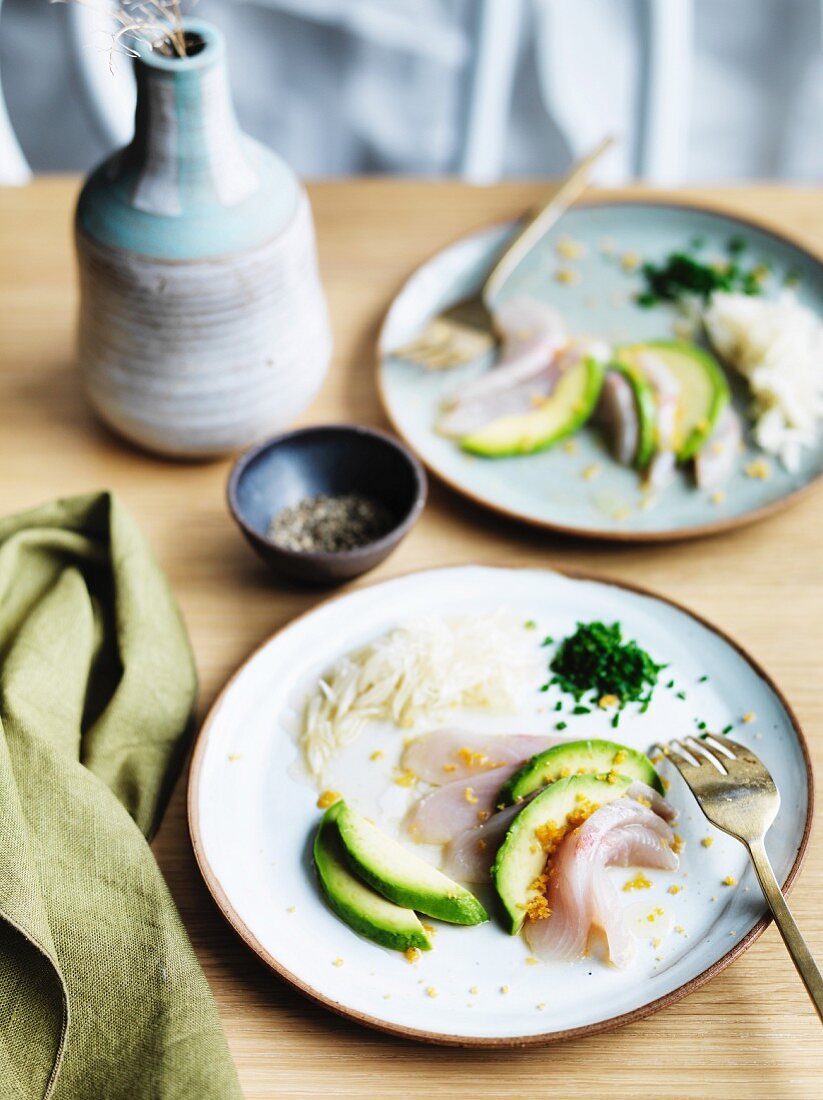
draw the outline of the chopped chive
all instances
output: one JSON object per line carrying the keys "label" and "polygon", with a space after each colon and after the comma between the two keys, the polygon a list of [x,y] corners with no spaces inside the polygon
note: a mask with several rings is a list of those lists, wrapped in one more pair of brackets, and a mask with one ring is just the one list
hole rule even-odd
{"label": "chopped chive", "polygon": [[697,682],[700,683],[704,683],[708,681],[709,679],[708,675],[703,674],[705,675],[700,676]]}
{"label": "chopped chive", "polygon": [[747,244],[744,238],[737,236],[732,236],[727,243],[727,251],[732,255],[738,255],[746,250]]}
{"label": "chopped chive", "polygon": [[550,683],[544,683],[539,689],[540,692],[546,692],[548,691],[550,687]]}
{"label": "chopped chive", "polygon": [[567,728],[567,724],[565,721],[561,721],[556,724],[555,729],[559,731],[565,730]]}
{"label": "chopped chive", "polygon": [[554,644],[554,639],[550,636],[545,636],[540,645],[545,647]]}
{"label": "chopped chive", "polygon": [[532,630],[536,629],[537,624],[535,620],[529,619],[524,624],[524,628],[528,630]]}
{"label": "chopped chive", "polygon": [[675,687],[675,683],[674,679],[671,679],[666,685],[667,689],[672,689]]}
{"label": "chopped chive", "polygon": [[562,709],[562,701],[558,700],[555,705],[555,711],[561,711]]}
{"label": "chopped chive", "polygon": [[723,728],[722,733],[725,735],[733,731],[733,726],[734,725],[730,724]]}
{"label": "chopped chive", "polygon": [[620,713],[619,711],[614,714],[611,720],[611,724],[612,728],[617,728],[619,724],[620,718]]}
{"label": "chopped chive", "polygon": [[574,715],[583,715],[591,713],[591,709],[587,707],[581,705],[577,705],[573,708],[572,713]]}
{"label": "chopped chive", "polygon": [[675,694],[677,698],[685,701],[687,697],[685,692],[683,691],[679,691]]}

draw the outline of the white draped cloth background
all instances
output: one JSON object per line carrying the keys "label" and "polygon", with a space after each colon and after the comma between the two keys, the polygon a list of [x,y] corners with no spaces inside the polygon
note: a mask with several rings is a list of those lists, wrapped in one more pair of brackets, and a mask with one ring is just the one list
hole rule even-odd
{"label": "white draped cloth background", "polygon": [[[234,93],[243,128],[278,149],[301,174],[312,176],[365,173],[440,174],[455,170],[463,125],[466,68],[472,41],[473,0],[199,0],[197,15],[220,24],[228,39]],[[689,130],[683,134],[683,180],[708,181],[735,178],[823,179],[823,0],[695,0]],[[574,150],[593,144],[606,131],[623,136],[622,148],[607,167],[606,177],[616,181],[631,175],[639,90],[640,8],[650,0],[524,0],[525,14],[502,168],[505,175],[526,175],[562,170]],[[0,71],[13,124],[30,164],[37,170],[86,169],[106,151],[90,125],[76,90],[76,73],[66,36],[64,13],[42,0],[4,0],[0,34]]]}

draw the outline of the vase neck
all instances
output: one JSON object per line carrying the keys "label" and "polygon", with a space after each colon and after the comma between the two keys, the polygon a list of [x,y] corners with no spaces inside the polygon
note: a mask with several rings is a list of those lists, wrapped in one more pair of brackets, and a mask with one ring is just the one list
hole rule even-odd
{"label": "vase neck", "polygon": [[211,58],[204,56],[195,67],[183,60],[176,69],[174,59],[163,59],[162,67],[144,55],[136,61],[137,97],[135,136],[124,157],[136,176],[132,201],[136,207],[150,213],[172,216],[235,205],[253,193],[259,186],[258,176],[248,159],[234,113],[222,49]]}

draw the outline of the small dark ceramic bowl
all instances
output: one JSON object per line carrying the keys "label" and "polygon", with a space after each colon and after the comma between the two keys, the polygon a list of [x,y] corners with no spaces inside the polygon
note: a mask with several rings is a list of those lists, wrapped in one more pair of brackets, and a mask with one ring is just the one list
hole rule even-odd
{"label": "small dark ceramic bowl", "polygon": [[[311,427],[280,435],[244,453],[235,463],[228,482],[228,503],[233,516],[256,552],[274,568],[293,577],[316,584],[342,583],[375,567],[389,555],[415,523],[424,506],[428,487],[422,466],[406,447],[383,432],[365,427],[343,424]],[[272,518],[281,510],[307,497],[321,494],[336,495],[356,493],[382,503],[396,520],[389,533],[357,549],[335,552],[292,551],[276,545],[267,535]]]}

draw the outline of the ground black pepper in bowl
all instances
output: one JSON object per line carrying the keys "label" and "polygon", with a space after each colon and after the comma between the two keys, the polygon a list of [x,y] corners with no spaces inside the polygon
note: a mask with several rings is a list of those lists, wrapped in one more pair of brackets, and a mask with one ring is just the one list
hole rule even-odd
{"label": "ground black pepper in bowl", "polygon": [[353,493],[334,496],[323,494],[305,497],[297,503],[282,509],[272,518],[268,533],[274,544],[285,550],[330,553],[353,550],[371,543],[387,534],[395,524],[395,518],[385,506],[372,498]]}

